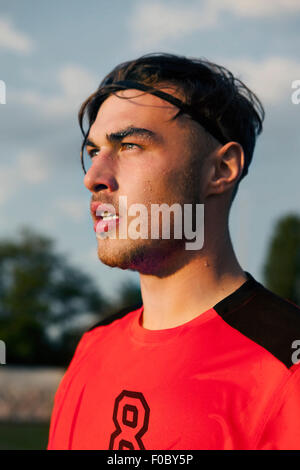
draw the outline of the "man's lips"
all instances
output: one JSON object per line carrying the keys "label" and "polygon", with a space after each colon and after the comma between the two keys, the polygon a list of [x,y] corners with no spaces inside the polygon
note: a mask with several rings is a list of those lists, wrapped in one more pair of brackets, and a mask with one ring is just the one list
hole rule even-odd
{"label": "man's lips", "polygon": [[113,204],[109,205],[103,203],[97,202],[92,202],[90,206],[91,212],[93,216],[98,218],[103,216],[105,212],[114,215],[118,215],[118,214],[115,210]]}
{"label": "man's lips", "polygon": [[114,219],[107,220],[103,219],[97,220],[94,224],[94,229],[96,233],[108,232],[109,231],[113,229],[117,226],[119,222],[119,218],[116,218]]}
{"label": "man's lips", "polygon": [[107,205],[102,203],[96,202],[91,202],[91,212],[94,222],[94,229],[96,233],[106,232],[111,230],[116,227],[119,221],[119,215],[115,211],[113,205]]}

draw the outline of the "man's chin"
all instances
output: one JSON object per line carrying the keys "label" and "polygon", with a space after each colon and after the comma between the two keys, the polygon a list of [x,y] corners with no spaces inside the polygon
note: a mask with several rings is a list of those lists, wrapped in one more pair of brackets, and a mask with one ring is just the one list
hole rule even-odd
{"label": "man's chin", "polygon": [[119,240],[112,240],[107,243],[99,240],[98,245],[98,257],[101,262],[106,265],[124,270],[130,270],[145,274],[154,275],[163,277],[172,273],[178,268],[182,261],[179,253],[182,249],[181,245],[183,241],[174,240],[170,244],[170,240],[160,240],[133,240],[129,241]]}
{"label": "man's chin", "polygon": [[139,245],[130,243],[118,240],[106,240],[104,241],[98,240],[98,257],[101,262],[106,265],[110,267],[114,267],[125,270],[128,269],[134,270],[138,270],[138,267],[144,259],[145,253],[145,247]]}
{"label": "man's chin", "polygon": [[145,240],[141,239],[133,240],[98,240],[98,259],[107,266],[119,268],[123,270],[130,270],[137,271],[141,273],[152,273],[155,267],[157,268],[159,264],[158,260],[162,254],[164,243],[160,240]]}

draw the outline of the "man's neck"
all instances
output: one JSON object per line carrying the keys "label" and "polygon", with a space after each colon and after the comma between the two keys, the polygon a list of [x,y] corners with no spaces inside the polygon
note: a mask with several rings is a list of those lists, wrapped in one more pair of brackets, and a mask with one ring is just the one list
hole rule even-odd
{"label": "man's neck", "polygon": [[[247,280],[247,276],[237,261],[229,237],[218,250],[208,251],[203,251],[200,256],[190,256],[188,263],[183,263],[183,267],[166,277],[161,277],[149,275],[140,275],[142,296],[144,308],[143,315],[143,327],[152,330],[156,330],[176,327],[189,321],[203,313],[236,290]],[[183,252],[181,256],[186,256]]]}

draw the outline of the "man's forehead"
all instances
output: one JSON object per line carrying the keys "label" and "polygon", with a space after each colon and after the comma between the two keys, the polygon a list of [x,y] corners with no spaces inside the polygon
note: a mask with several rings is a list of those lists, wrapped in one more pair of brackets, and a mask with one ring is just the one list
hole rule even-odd
{"label": "man's forehead", "polygon": [[136,127],[147,127],[150,125],[157,127],[158,123],[163,124],[165,121],[166,125],[178,112],[178,108],[174,105],[156,96],[133,89],[120,90],[115,94],[110,95],[102,104],[99,109],[95,120],[90,129],[89,138],[94,134],[98,134],[100,128],[104,131],[109,133],[126,127],[130,124]]}

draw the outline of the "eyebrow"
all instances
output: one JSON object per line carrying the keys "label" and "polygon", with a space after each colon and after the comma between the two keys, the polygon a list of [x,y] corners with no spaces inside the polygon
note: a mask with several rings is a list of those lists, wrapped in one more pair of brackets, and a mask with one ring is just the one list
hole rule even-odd
{"label": "eyebrow", "polygon": [[[112,143],[117,143],[122,141],[125,137],[132,136],[136,136],[144,138],[150,141],[158,141],[158,135],[154,132],[148,129],[130,126],[120,130],[106,135],[106,140]],[[99,147],[91,140],[87,139],[85,145],[97,148]]]}

